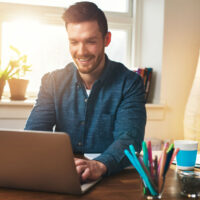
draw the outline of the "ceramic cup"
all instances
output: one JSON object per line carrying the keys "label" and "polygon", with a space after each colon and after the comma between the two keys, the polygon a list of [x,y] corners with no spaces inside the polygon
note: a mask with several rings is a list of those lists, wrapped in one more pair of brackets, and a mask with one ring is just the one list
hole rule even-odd
{"label": "ceramic cup", "polygon": [[187,140],[175,140],[174,143],[175,148],[179,148],[180,149],[176,157],[177,163],[177,168],[181,170],[193,170],[196,162],[197,152],[198,147],[198,143],[197,141]]}

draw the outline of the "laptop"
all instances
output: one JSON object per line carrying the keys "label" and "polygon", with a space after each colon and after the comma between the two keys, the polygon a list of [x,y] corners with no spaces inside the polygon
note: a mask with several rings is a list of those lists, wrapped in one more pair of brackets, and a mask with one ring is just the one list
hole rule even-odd
{"label": "laptop", "polygon": [[0,187],[31,190],[35,191],[54,192],[59,193],[82,194],[84,193],[97,183],[101,179],[87,183],[81,184],[80,179],[76,171],[72,149],[69,135],[67,133],[59,132],[30,131],[16,130],[4,130],[0,129]]}

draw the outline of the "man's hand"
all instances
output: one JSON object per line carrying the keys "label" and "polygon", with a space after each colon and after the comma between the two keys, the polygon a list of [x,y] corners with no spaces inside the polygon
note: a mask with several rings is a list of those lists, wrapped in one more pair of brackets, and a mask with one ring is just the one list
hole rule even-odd
{"label": "man's hand", "polygon": [[82,181],[91,180],[96,180],[100,177],[107,171],[107,167],[102,163],[98,161],[92,160],[88,160],[84,159],[74,158],[75,163],[77,172],[81,178]]}

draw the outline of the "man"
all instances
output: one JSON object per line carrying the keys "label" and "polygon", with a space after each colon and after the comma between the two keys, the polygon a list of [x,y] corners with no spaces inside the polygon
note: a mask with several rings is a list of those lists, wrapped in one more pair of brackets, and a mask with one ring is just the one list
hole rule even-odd
{"label": "man", "polygon": [[43,77],[41,86],[36,103],[27,122],[25,129],[34,130],[41,130],[52,131],[55,126],[55,131],[60,131],[67,132],[70,136],[73,150],[75,154],[92,153],[100,153],[102,154],[93,160],[75,158],[76,169],[82,180],[95,180],[104,175],[108,175],[119,171],[129,164],[123,152],[128,145],[133,144],[138,152],[141,150],[141,143],[144,137],[144,132],[146,120],[146,116],[144,94],[144,89],[142,79],[135,73],[129,70],[122,64],[109,60],[104,51],[111,41],[111,33],[108,32],[107,21],[104,14],[94,3],[88,2],[79,2],[67,9],[63,15],[63,17],[68,35],[70,52],[74,62],[69,64],[64,68],[47,74]]}

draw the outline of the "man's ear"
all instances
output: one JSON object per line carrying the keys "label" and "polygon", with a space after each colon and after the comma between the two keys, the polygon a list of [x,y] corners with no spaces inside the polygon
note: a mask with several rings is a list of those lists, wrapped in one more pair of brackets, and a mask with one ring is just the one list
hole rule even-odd
{"label": "man's ear", "polygon": [[104,44],[105,48],[106,47],[110,44],[111,40],[111,32],[108,32],[105,37]]}

